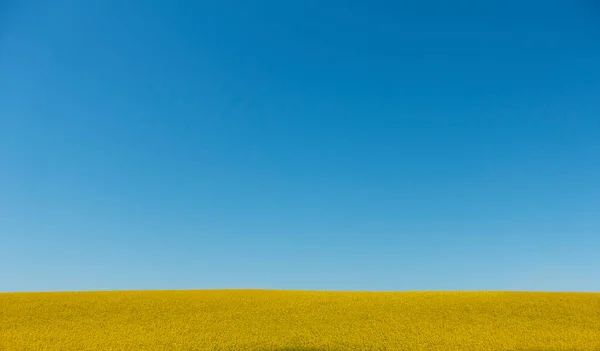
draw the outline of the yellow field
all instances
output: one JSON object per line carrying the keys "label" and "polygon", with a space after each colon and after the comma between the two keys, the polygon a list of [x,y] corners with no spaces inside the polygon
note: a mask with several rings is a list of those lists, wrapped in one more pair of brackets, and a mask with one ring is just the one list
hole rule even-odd
{"label": "yellow field", "polygon": [[363,293],[249,290],[245,291],[157,291],[58,293],[0,293],[0,350],[478,350],[532,351],[537,350],[600,350],[600,294],[551,293],[465,292],[431,293]]}

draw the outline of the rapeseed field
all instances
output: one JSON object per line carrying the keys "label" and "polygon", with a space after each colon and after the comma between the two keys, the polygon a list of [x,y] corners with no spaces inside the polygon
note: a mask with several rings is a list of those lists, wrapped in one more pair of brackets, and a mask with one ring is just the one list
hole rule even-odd
{"label": "rapeseed field", "polygon": [[600,350],[600,294],[584,293],[466,292],[428,292],[380,293],[238,290],[217,291],[137,291],[50,293],[0,293],[0,350],[291,350],[400,350],[470,350],[535,351]]}

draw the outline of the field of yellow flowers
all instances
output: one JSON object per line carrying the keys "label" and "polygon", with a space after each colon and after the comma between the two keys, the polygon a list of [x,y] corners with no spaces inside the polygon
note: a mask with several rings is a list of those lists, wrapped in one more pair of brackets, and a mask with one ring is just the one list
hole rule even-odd
{"label": "field of yellow flowers", "polygon": [[137,291],[50,293],[0,293],[0,350],[304,350],[470,350],[535,351],[600,350],[600,294],[582,293],[464,292],[428,292],[382,293],[237,290],[217,291]]}

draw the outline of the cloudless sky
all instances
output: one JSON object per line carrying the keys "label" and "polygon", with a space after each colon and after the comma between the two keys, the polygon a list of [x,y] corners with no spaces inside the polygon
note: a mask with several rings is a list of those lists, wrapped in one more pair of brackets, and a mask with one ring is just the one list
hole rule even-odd
{"label": "cloudless sky", "polygon": [[600,7],[592,1],[434,1],[291,1],[3,0],[0,4],[0,291],[249,288],[347,290],[523,290],[600,291]]}

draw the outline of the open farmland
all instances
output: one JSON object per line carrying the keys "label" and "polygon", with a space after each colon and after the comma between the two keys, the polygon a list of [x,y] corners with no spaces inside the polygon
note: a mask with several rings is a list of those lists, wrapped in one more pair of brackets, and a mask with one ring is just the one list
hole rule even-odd
{"label": "open farmland", "polygon": [[582,293],[462,292],[429,292],[383,293],[234,290],[217,291],[137,291],[50,293],[0,293],[0,350],[478,350],[532,351],[537,350],[600,350],[600,294]]}

